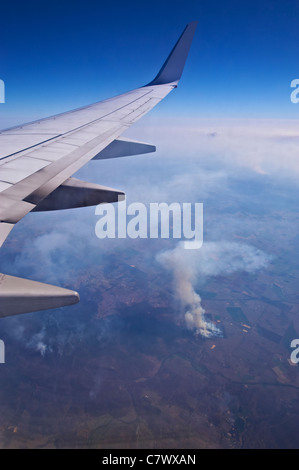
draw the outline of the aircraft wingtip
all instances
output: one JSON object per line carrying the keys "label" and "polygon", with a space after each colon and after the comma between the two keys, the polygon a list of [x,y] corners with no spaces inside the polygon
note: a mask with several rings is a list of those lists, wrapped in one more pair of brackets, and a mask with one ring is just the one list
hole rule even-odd
{"label": "aircraft wingtip", "polygon": [[167,84],[177,84],[181,77],[190,48],[198,21],[193,21],[188,23],[159,72],[155,78],[147,86]]}

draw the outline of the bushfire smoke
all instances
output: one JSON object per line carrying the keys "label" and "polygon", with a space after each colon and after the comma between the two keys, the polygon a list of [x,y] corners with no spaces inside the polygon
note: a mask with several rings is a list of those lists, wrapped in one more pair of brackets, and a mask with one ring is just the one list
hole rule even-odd
{"label": "bushfire smoke", "polygon": [[177,298],[181,303],[187,328],[205,337],[216,336],[221,335],[221,331],[212,323],[207,321],[205,317],[205,311],[202,305],[201,297],[196,291],[196,286],[200,281],[204,281],[209,276],[215,276],[221,274],[230,274],[237,271],[242,271],[253,272],[267,266],[270,258],[266,254],[252,246],[245,244],[225,242],[205,242],[200,250],[185,250],[180,242],[175,249],[166,251],[159,254],[157,258],[160,263],[173,274],[175,294]]}

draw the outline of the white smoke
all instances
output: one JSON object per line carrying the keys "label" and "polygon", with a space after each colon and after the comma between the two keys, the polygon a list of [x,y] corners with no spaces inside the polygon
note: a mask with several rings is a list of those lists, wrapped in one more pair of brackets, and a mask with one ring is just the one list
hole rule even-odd
{"label": "white smoke", "polygon": [[48,345],[45,342],[46,334],[46,330],[44,326],[39,332],[33,335],[29,342],[25,345],[29,348],[34,350],[40,353],[43,358],[47,352],[52,352],[52,348]]}
{"label": "white smoke", "polygon": [[157,256],[157,260],[167,269],[173,273],[175,294],[185,312],[184,317],[187,328],[205,337],[221,335],[221,331],[213,323],[209,322],[205,319],[205,311],[201,304],[201,296],[196,292],[195,287],[199,281],[203,281],[208,276],[216,276],[222,274],[230,274],[239,271],[253,272],[268,265],[270,257],[261,251],[254,247],[243,243],[227,242],[205,242],[201,249],[185,250],[181,242],[173,250],[169,250],[161,253]]}

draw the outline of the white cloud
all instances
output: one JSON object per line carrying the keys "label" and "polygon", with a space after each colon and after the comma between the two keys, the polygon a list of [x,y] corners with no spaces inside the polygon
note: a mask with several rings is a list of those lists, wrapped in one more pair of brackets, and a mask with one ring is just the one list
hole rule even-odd
{"label": "white cloud", "polygon": [[177,119],[172,118],[161,121],[157,118],[148,121],[153,126],[146,126],[145,121],[129,130],[128,135],[140,138],[148,136],[164,154],[171,156],[180,156],[184,159],[196,158],[200,164],[217,165],[219,169],[233,167],[236,171],[247,168],[257,173],[293,178],[298,176],[299,170],[299,121],[295,120],[235,119],[210,119],[188,118]]}

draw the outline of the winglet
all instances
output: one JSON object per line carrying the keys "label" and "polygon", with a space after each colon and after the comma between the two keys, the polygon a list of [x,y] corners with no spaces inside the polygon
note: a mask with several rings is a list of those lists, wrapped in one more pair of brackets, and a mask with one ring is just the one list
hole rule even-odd
{"label": "winglet", "polygon": [[184,30],[156,77],[147,86],[164,84],[173,83],[177,84],[181,77],[187,57],[191,44],[195,31],[198,22],[195,21],[188,24],[187,25]]}

